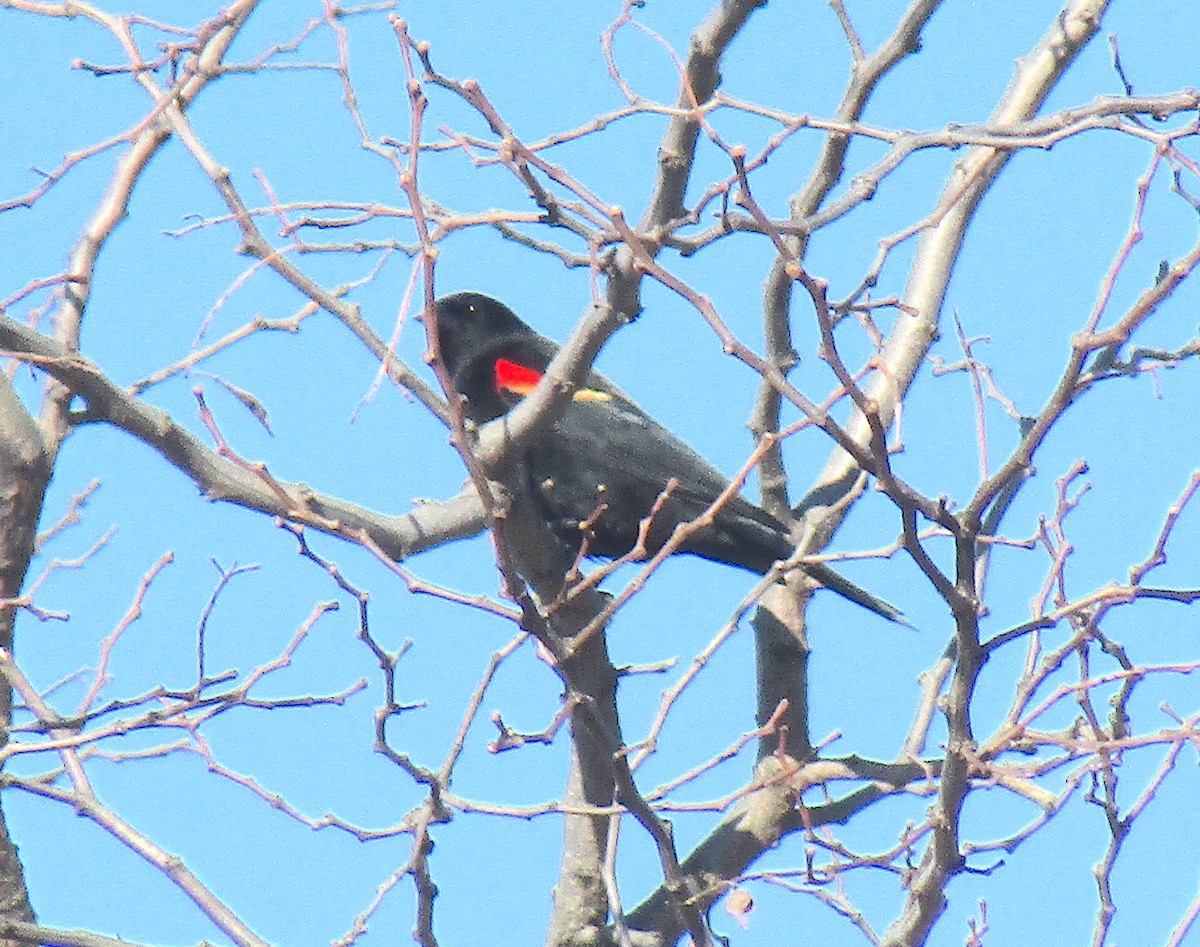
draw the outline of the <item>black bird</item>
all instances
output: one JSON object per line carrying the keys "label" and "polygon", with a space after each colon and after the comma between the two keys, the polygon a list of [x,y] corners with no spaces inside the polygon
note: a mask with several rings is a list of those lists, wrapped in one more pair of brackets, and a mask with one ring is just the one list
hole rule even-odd
{"label": "black bird", "polygon": [[[612,558],[625,554],[636,544],[640,522],[651,512],[672,477],[677,484],[655,514],[645,544],[652,555],[664,545],[678,524],[696,519],[728,486],[730,481],[680,439],[656,422],[607,379],[590,371],[563,414],[527,450],[518,469],[537,508],[556,535],[578,550],[586,537],[588,555]],[[465,415],[480,424],[502,416],[535,387],[559,347],[524,323],[502,302],[480,293],[462,292],[436,300],[440,355],[456,390],[466,398]],[[713,524],[689,536],[678,550],[762,574],[795,550],[783,523],[737,494],[716,512]],[[904,623],[900,612],[819,562],[803,565],[805,573],[843,597],[890,620]]]}

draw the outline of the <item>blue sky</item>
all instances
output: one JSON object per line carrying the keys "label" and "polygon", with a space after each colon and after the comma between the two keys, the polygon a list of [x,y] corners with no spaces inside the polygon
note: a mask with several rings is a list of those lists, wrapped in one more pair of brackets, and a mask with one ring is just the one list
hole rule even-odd
{"label": "blue sky", "polygon": [[[220,596],[208,628],[209,668],[247,671],[276,657],[320,601],[341,605],[318,620],[290,666],[264,683],[263,697],[338,693],[367,681],[342,707],[230,712],[201,729],[216,759],[315,819],[327,812],[374,829],[394,825],[423,797],[408,778],[370,748],[380,673],[358,641],[356,607],[263,515],[200,500],[192,483],[126,434],[96,426],[72,434],[57,465],[43,527],[94,477],[102,480],[79,524],[50,542],[30,572],[79,556],[114,524],[116,533],[83,569],[54,571],[36,600],[70,621],[20,620],[17,650],[24,673],[43,690],[95,661],[99,645],[127,611],[140,579],[165,552],[173,553],[111,659],[109,700],[191,682],[197,624],[222,566],[255,563]],[[1113,131],[1096,131],[1011,161],[972,224],[948,292],[937,356],[960,359],[950,316],[957,315],[1004,392],[1028,415],[1042,408],[1127,231],[1153,145]],[[417,499],[453,496],[465,475],[437,419],[390,385],[368,401],[378,364],[330,318],[318,312],[295,334],[259,334],[201,367],[255,394],[271,413],[270,436],[211,378],[193,373],[154,387],[145,396],[203,438],[192,389],[201,384],[228,440],[280,477],[398,515]],[[135,826],[185,862],[270,943],[301,944],[336,940],[408,855],[408,836],[362,844],[330,828],[314,833],[183,751],[152,759],[88,764],[99,794]],[[124,385],[188,354],[202,324],[213,340],[256,316],[291,317],[305,301],[270,273],[249,271],[229,224],[170,234],[224,209],[213,187],[177,141],[155,157],[98,268],[82,351]],[[1083,459],[1091,488],[1069,517],[1072,596],[1121,580],[1150,552],[1164,515],[1197,464],[1195,363],[1096,386],[1048,440],[1005,525],[1008,536],[1029,537],[1055,508],[1055,479]],[[446,75],[474,78],[524,141],[578,126],[624,102],[605,70],[599,36],[621,12],[620,3],[442,2],[396,7]],[[252,204],[264,205],[258,169],[282,202],[328,200],[406,204],[390,166],[361,149],[332,71],[283,70],[222,78],[190,112],[194,128]],[[919,630],[889,628],[823,593],[813,603],[813,735],[841,734],[832,752],[889,758],[898,750],[918,697],[916,678],[936,661],[951,630],[945,607],[909,560],[845,564],[844,572],[902,608]],[[67,154],[125,130],[145,114],[148,99],[127,80],[70,68],[73,60],[120,62],[117,45],[95,24],[0,11],[0,201],[28,191]],[[41,920],[156,943],[224,942],[181,894],[115,840],[62,806],[9,792],[4,804]],[[391,742],[423,765],[439,766],[489,658],[516,633],[511,623],[409,591],[365,551],[312,535],[313,547],[371,595],[371,629],[389,649],[413,642],[399,666],[400,700],[422,704],[391,723]],[[729,473],[746,461],[755,382],[682,299],[648,281],[642,318],[614,336],[596,364],[653,414]],[[1050,827],[1011,854],[979,856],[984,874],[959,876],[931,944],[961,944],[983,898],[996,944],[1090,940],[1097,902],[1090,870],[1103,853],[1102,815],[1078,794]],[[921,45],[881,86],[865,117],[880,127],[925,130],[984,121],[1022,57],[1058,14],[1055,4],[1025,0],[994,7],[959,0],[935,14]],[[442,944],[477,944],[483,926],[515,945],[542,941],[562,830],[555,815],[526,821],[466,813],[436,830],[437,930]],[[752,587],[750,576],[703,561],[670,561],[613,625],[610,642],[617,665],[680,659],[672,672],[628,678],[620,693],[627,741],[644,734],[660,698]],[[724,92],[792,112],[829,116],[849,70],[843,35],[828,4],[771,4],[755,15],[724,61]],[[1196,762],[1186,751],[1130,839],[1117,871],[1112,943],[1163,942],[1195,896]],[[565,773],[566,741],[492,756],[490,711],[516,729],[540,730],[556,713],[561,686],[527,645],[503,664],[469,736],[453,787],[464,798],[522,807],[558,797]],[[504,299],[547,336],[564,339],[590,301],[589,275],[475,228],[444,241],[437,266],[437,292],[476,289]],[[1043,113],[1120,93],[1106,37],[1115,35],[1138,94],[1196,86],[1193,13],[1181,3],[1115,6]],[[691,686],[639,777],[648,788],[708,758],[754,727],[753,642],[743,626]],[[963,373],[937,376],[927,366],[906,403],[897,469],[919,489],[964,503],[979,480],[971,389]],[[957,152],[931,151],[911,158],[870,201],[815,236],[806,263],[842,297],[857,283],[883,238],[928,215]],[[108,181],[119,148],[80,164],[31,209],[0,214],[0,298],[59,270]],[[581,182],[636,220],[648,195],[663,121],[641,114],[550,153]],[[686,259],[667,253],[661,262],[709,296],[735,332],[759,349],[759,301],[772,250],[764,239],[740,235]],[[395,36],[383,12],[348,18],[351,76],[372,136],[407,137],[410,118]],[[861,942],[850,925],[812,897],[758,884],[748,932],[716,910],[716,927],[738,945]],[[1116,282],[1111,311],[1118,314],[1196,239],[1196,216],[1159,171],[1147,198],[1143,234]],[[444,151],[424,157],[421,187],[456,210],[531,209],[522,189],[504,172]],[[1105,629],[1145,664],[1194,658],[1195,610],[1159,602],[1113,616]],[[1025,620],[1047,570],[1045,552],[1002,549],[989,580],[988,634]],[[434,549],[409,563],[424,580],[494,596],[498,582],[487,537]],[[646,35],[627,28],[613,47],[624,77],[646,98],[673,102],[677,78],[669,57]],[[758,201],[780,217],[822,142],[813,132],[796,135],[753,180]],[[295,35],[321,7],[266,0],[233,47],[239,62]],[[378,333],[390,337],[412,264],[397,253],[353,297]],[[964,835],[979,843],[1013,833],[1036,813],[995,788],[971,797]],[[894,541],[900,521],[884,498],[869,495],[836,536],[833,551],[875,549]],[[1020,646],[995,654],[981,682],[976,727],[984,735],[1003,715],[1026,653]],[[929,802],[902,796],[838,832],[847,843],[882,850]],[[1186,282],[1134,342],[1174,349],[1196,334],[1197,288]],[[1200,514],[1186,508],[1155,584],[1193,587],[1200,564]],[[881,932],[903,903],[893,874],[855,872],[845,891]],[[1140,732],[1171,725],[1157,704],[1195,713],[1194,679],[1149,680],[1138,698]],[[623,897],[633,905],[660,877],[647,839],[632,825],[622,831]],[[636,17],[681,52],[707,4],[648,2]],[[413,926],[411,884],[388,893],[361,943],[395,943]],[[294,260],[327,287],[366,277],[378,254],[308,254]],[[786,445],[794,499],[825,462],[830,445],[810,429]],[[831,386],[811,323],[797,323],[798,384],[821,397]],[[717,798],[743,785],[752,764],[747,754],[680,793],[681,802]],[[481,121],[445,92],[430,88],[429,137],[442,125],[483,135]],[[759,150],[776,125],[725,111],[714,119],[726,139]],[[868,49],[892,29],[892,5],[849,4]],[[992,465],[1018,440],[1015,424],[992,404],[987,414]],[[1163,749],[1127,754],[1129,799],[1156,771]],[[888,259],[875,297],[903,291],[912,242]],[[336,51],[325,26],[282,62],[329,62]],[[703,144],[692,194],[729,171],[726,157]],[[673,818],[683,852],[713,826],[705,814]],[[114,754],[184,739],[185,733],[131,736],[102,746]],[[202,15],[190,3],[156,3],[153,19],[190,25]],[[796,840],[758,862],[757,870],[804,865]],[[841,188],[882,153],[866,142],[854,148]],[[355,235],[412,241],[403,223],[380,220]],[[417,365],[424,339],[413,321],[401,333],[400,354]],[[74,679],[54,693],[68,709],[88,685]],[[45,295],[22,301],[9,315],[22,320]],[[161,35],[139,26],[148,55]]]}

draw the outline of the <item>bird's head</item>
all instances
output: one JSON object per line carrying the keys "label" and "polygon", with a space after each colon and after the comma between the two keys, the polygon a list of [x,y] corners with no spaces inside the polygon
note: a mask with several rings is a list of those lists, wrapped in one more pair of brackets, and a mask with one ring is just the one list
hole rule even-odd
{"label": "bird's head", "polygon": [[468,362],[491,351],[508,339],[523,339],[535,335],[534,331],[503,303],[487,295],[473,292],[462,292],[438,298],[435,302],[438,340],[442,361],[452,379],[456,378]]}
{"label": "bird's head", "polygon": [[457,391],[467,398],[467,416],[477,422],[491,420],[502,415],[534,388],[557,347],[540,336],[501,301],[480,293],[462,292],[440,298],[436,302],[437,333],[442,361]]}

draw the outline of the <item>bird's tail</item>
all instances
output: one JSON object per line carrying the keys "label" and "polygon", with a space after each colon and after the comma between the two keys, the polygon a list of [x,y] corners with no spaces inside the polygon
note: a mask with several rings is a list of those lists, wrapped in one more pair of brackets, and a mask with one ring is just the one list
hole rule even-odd
{"label": "bird's tail", "polygon": [[904,617],[900,610],[850,581],[822,562],[814,562],[801,565],[803,571],[824,586],[849,601],[869,610],[890,621],[910,627],[914,627]]}

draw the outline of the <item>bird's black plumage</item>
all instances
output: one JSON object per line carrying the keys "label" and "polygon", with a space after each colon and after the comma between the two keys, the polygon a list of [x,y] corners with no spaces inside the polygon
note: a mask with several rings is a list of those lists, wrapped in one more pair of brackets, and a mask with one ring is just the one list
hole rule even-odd
{"label": "bird's black plumage", "polygon": [[[659,550],[680,523],[696,519],[727,489],[729,480],[673,433],[662,427],[602,375],[591,371],[561,416],[526,451],[519,468],[537,509],[558,536],[577,549],[585,537],[579,524],[589,522],[587,553],[610,558],[623,555],[636,545],[640,522],[648,516],[672,478],[677,484],[654,515],[645,545],[650,554]],[[504,304],[483,294],[465,292],[439,298],[436,312],[440,355],[456,390],[466,398],[466,416],[481,424],[503,415],[533,389],[559,348],[522,321]],[[688,537],[678,550],[762,574],[795,551],[783,523],[737,494],[719,509],[712,524]],[[899,612],[818,562],[802,568],[823,585],[890,620],[901,620]]]}

